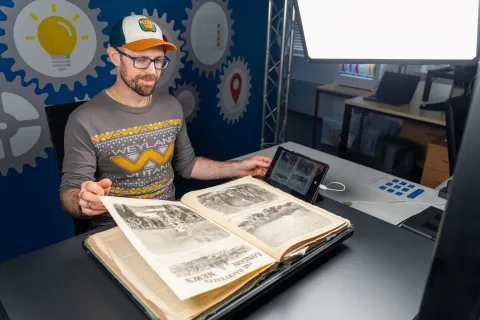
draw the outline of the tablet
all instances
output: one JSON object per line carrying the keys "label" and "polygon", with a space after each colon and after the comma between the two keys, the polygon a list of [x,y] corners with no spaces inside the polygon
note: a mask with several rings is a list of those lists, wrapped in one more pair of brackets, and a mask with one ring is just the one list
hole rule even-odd
{"label": "tablet", "polygon": [[316,202],[320,185],[324,179],[329,169],[328,165],[317,160],[309,158],[301,154],[291,151],[279,146],[264,180],[269,184],[295,196],[305,201],[312,203]]}

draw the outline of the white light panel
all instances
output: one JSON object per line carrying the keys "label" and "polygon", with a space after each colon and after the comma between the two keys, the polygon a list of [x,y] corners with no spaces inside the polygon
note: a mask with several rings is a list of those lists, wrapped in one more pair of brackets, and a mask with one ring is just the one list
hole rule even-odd
{"label": "white light panel", "polygon": [[308,58],[314,60],[408,60],[444,61],[461,60],[474,60],[477,55],[479,12],[479,0],[296,0],[304,34]]}

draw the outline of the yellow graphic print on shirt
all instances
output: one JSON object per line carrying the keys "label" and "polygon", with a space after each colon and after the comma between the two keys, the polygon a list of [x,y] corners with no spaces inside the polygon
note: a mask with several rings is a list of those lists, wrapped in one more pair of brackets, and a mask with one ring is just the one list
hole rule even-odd
{"label": "yellow graphic print on shirt", "polygon": [[91,140],[96,150],[103,167],[107,167],[105,178],[112,179],[112,187],[110,195],[117,196],[142,198],[147,199],[167,199],[172,197],[174,192],[173,183],[173,170],[171,163],[175,148],[175,140],[182,123],[182,119],[172,119],[154,123],[146,124],[124,129],[118,129],[92,136]]}
{"label": "yellow graphic print on shirt", "polygon": [[151,124],[147,124],[138,126],[131,128],[115,130],[97,135],[91,137],[92,142],[95,144],[106,141],[112,139],[116,139],[131,135],[135,135],[160,129],[178,126],[179,127],[183,121],[180,119],[170,119],[172,120],[167,120]]}
{"label": "yellow graphic print on shirt", "polygon": [[148,149],[143,152],[136,161],[132,161],[125,157],[121,156],[114,156],[110,158],[111,161],[123,169],[132,173],[141,171],[145,165],[148,161],[152,161],[158,165],[163,165],[169,161],[173,154],[174,148],[174,143],[171,143],[166,150],[164,154],[158,152],[154,149]]}
{"label": "yellow graphic print on shirt", "polygon": [[173,174],[168,174],[166,178],[160,181],[153,183],[142,188],[134,188],[112,187],[111,191],[117,196],[125,196],[129,198],[133,198],[150,199],[156,198],[164,193],[166,189],[162,188],[171,180],[173,180]]}

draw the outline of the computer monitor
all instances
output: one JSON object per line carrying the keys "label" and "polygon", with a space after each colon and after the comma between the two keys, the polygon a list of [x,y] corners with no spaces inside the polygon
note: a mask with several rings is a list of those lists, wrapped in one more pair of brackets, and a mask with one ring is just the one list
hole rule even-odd
{"label": "computer monitor", "polygon": [[480,239],[480,218],[478,202],[480,191],[476,184],[480,179],[480,172],[479,168],[480,158],[479,146],[480,126],[478,125],[480,117],[480,81],[475,86],[463,136],[460,151],[456,162],[454,183],[440,224],[432,262],[417,320],[446,319],[465,319],[478,320],[480,316],[480,251],[479,247]]}

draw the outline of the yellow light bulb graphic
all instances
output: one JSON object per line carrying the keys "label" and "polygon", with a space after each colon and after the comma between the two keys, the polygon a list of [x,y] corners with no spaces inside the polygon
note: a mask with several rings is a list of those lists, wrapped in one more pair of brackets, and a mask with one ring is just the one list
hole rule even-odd
{"label": "yellow light bulb graphic", "polygon": [[60,70],[64,70],[70,66],[70,57],[77,43],[77,32],[73,24],[68,20],[60,16],[50,16],[41,21],[38,27],[38,39],[41,45],[52,58],[52,65]]}
{"label": "yellow light bulb graphic", "polygon": [[[89,10],[84,1],[60,0],[35,0],[26,5],[20,12],[16,18],[14,28],[14,39],[19,55],[27,65],[40,74],[54,78],[68,78],[86,69],[96,55],[100,59],[97,47],[104,43],[97,38],[95,28],[85,10]],[[52,80],[51,82],[56,89],[62,82]],[[73,3],[82,3],[80,8]],[[70,85],[67,79],[64,84]]]}

